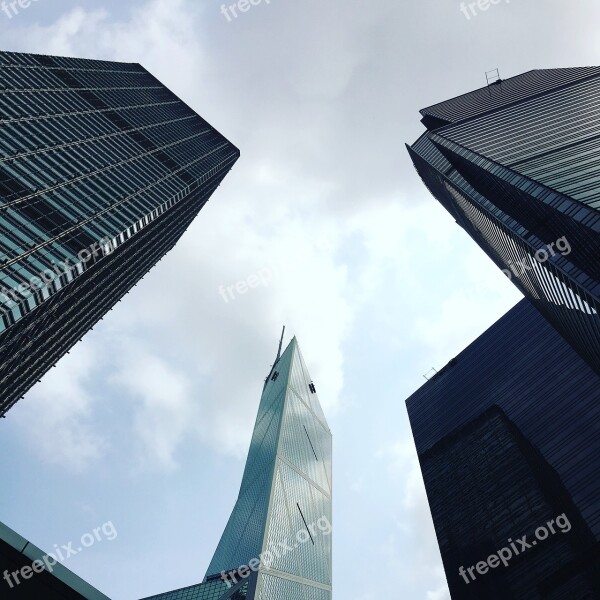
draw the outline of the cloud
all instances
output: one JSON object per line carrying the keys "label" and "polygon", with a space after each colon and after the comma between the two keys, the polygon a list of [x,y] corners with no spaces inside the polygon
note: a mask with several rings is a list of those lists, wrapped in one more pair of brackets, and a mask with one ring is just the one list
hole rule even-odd
{"label": "cloud", "polygon": [[45,463],[57,465],[76,472],[82,472],[89,468],[104,456],[108,447],[108,440],[95,426],[93,417],[95,404],[98,398],[87,389],[90,378],[100,357],[92,343],[78,343],[75,351],[65,357],[55,369],[51,369],[43,378],[11,412],[10,417],[15,419],[16,423]]}
{"label": "cloud", "polygon": [[[405,581],[414,585],[421,581],[427,582],[427,587],[436,586],[433,590],[426,591],[426,600],[433,600],[450,598],[444,572],[440,565],[440,555],[421,471],[413,441],[408,438],[385,443],[376,453],[376,459],[386,465],[390,480],[397,491],[395,495],[400,498],[402,508],[388,537],[386,555],[394,563],[397,570],[402,569]],[[406,552],[410,547],[410,555]]]}
{"label": "cloud", "polygon": [[428,591],[426,596],[426,600],[450,600],[450,594],[446,583],[442,583],[436,590],[432,591]]}
{"label": "cloud", "polygon": [[114,385],[136,404],[132,429],[141,447],[136,454],[138,460],[145,467],[173,469],[176,465],[174,454],[198,418],[198,408],[191,393],[191,385],[186,374],[166,362],[130,339],[116,346],[118,354],[121,358],[115,366],[109,381]]}

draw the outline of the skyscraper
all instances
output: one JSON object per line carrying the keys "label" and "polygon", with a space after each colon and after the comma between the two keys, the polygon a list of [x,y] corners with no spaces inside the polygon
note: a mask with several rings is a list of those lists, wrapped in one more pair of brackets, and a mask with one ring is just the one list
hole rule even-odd
{"label": "skyscraper", "polygon": [[408,150],[419,174],[431,192],[454,218],[593,368],[600,375],[600,168],[600,66],[532,71],[420,110],[426,131]]}
{"label": "skyscraper", "polygon": [[278,357],[265,382],[238,499],[202,583],[190,587],[153,596],[154,600],[331,600],[331,523],[332,468],[331,461],[331,435],[314,386],[294,337],[284,353]]}
{"label": "skyscraper", "polygon": [[600,440],[597,425],[600,420],[600,378],[526,299],[522,301],[434,376],[407,400],[407,407],[450,592],[454,600],[590,600],[600,597],[600,504],[597,485],[600,480]]}
{"label": "skyscraper", "polygon": [[0,52],[0,416],[4,413],[93,326],[175,245],[240,155],[238,150],[140,65],[68,58]]}

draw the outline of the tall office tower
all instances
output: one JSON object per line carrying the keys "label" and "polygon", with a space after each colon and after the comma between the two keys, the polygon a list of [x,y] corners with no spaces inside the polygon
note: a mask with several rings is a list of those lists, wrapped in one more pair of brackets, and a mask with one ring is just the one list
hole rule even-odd
{"label": "tall office tower", "polygon": [[426,131],[408,151],[419,174],[430,191],[454,218],[593,368],[600,375],[600,198],[600,67],[532,71],[506,80],[499,80],[489,86],[421,110]]}
{"label": "tall office tower", "polygon": [[600,378],[527,300],[523,300],[407,400],[408,412],[452,600],[592,600],[600,597],[600,497],[597,490],[600,479]]}
{"label": "tall office tower", "polygon": [[238,150],[140,65],[0,52],[0,417],[152,268],[175,244],[239,157]]}
{"label": "tall office tower", "polygon": [[331,435],[320,405],[316,391],[299,350],[297,342],[294,337],[285,351],[276,361],[265,383],[238,498],[207,572],[203,583],[152,597],[157,600],[331,600],[331,496],[332,492]]}

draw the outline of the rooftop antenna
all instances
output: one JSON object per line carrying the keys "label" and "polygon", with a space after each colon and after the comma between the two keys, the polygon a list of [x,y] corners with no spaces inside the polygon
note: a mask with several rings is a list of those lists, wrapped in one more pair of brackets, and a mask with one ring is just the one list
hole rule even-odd
{"label": "rooftop antenna", "polygon": [[499,68],[496,68],[485,72],[487,87],[491,97],[492,91],[492,86],[497,85],[501,87],[503,79],[500,77]]}
{"label": "rooftop antenna", "polygon": [[[434,377],[438,372],[433,366],[427,373],[422,376],[428,381]],[[429,376],[433,371],[433,374],[430,378]]]}
{"label": "rooftop antenna", "polygon": [[485,72],[487,86],[489,87],[491,85],[499,83],[502,81],[501,76],[500,78],[499,68],[496,68]]}
{"label": "rooftop antenna", "polygon": [[281,355],[281,351],[282,347],[283,339],[285,331],[285,325],[284,325],[279,344],[276,361],[275,360],[276,364],[279,360]]}
{"label": "rooftop antenna", "polygon": [[266,387],[267,383],[269,379],[273,374],[275,370],[275,367],[280,359],[283,340],[284,335],[285,331],[285,326],[283,326],[283,330],[281,336],[278,348],[276,360],[274,362],[268,375],[265,380],[263,388],[263,392]]}

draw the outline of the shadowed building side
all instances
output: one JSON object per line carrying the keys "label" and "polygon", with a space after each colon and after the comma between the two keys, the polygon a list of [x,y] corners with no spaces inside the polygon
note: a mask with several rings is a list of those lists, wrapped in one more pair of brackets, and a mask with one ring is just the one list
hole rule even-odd
{"label": "shadowed building side", "polygon": [[422,121],[428,129],[408,150],[417,171],[430,191],[461,226],[599,375],[600,368],[600,245],[600,67],[536,70],[505,80],[421,110]]}
{"label": "shadowed building side", "polygon": [[[600,378],[527,300],[523,300],[448,364],[406,401],[409,417],[452,600],[498,599],[557,600],[590,600],[600,596],[600,505],[598,501],[598,482],[600,478],[600,438],[596,429],[600,418]],[[510,546],[525,535],[531,543],[538,527],[547,527],[551,520],[556,531],[519,554]],[[485,564],[490,556],[506,546],[513,556],[506,565],[492,560],[493,567]],[[566,521],[562,531],[556,523]]]}

